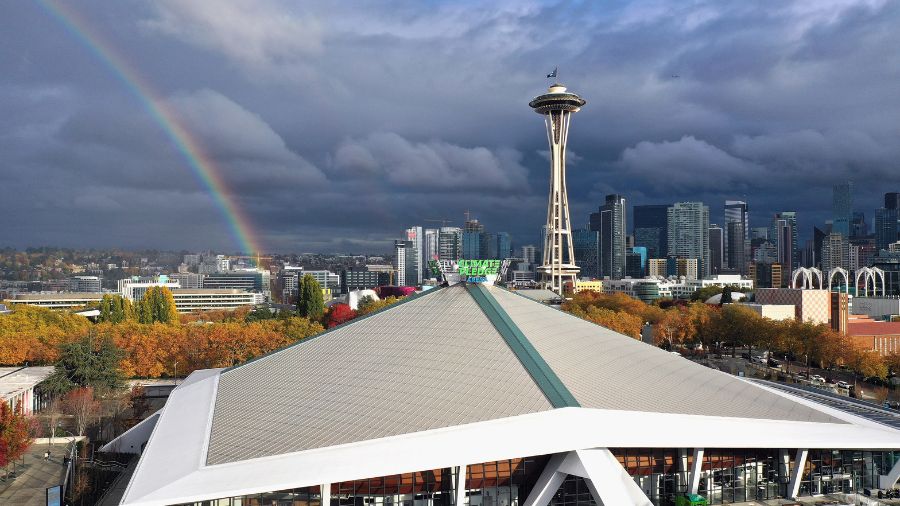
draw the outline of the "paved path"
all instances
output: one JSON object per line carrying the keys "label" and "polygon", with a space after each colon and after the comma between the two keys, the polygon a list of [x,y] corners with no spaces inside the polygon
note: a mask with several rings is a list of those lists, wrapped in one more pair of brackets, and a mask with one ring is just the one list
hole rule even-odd
{"label": "paved path", "polygon": [[[67,446],[58,444],[52,446],[44,444],[40,445],[34,444],[24,458],[24,465],[17,464],[17,476],[10,481],[0,482],[0,505],[7,506],[46,506],[46,488],[52,486],[60,484],[65,471],[62,462]],[[51,460],[44,460],[44,454],[48,449],[51,453]]]}

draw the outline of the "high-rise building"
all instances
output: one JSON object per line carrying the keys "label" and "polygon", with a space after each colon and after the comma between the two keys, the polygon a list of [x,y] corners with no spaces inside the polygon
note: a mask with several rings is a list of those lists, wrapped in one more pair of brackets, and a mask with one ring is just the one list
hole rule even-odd
{"label": "high-rise building", "polygon": [[827,272],[836,267],[849,268],[850,261],[849,256],[849,241],[845,235],[836,232],[832,232],[826,236],[825,240],[822,247],[822,271]]}
{"label": "high-rise building", "polygon": [[409,266],[410,272],[414,271],[412,278],[407,280],[409,285],[421,285],[423,278],[424,269],[427,263],[424,260],[424,253],[423,249],[424,241],[424,235],[423,228],[419,226],[413,226],[405,230],[405,240],[411,242],[412,250],[409,254],[413,264]]}
{"label": "high-rise building", "polygon": [[889,192],[884,194],[884,208],[889,209],[893,209],[897,210],[900,209],[900,192]]}
{"label": "high-rise building", "polygon": [[868,236],[868,225],[865,219],[865,213],[861,211],[853,211],[850,226],[850,238],[858,238]]}
{"label": "high-rise building", "polygon": [[461,258],[462,248],[462,230],[458,227],[441,227],[438,238],[438,254],[439,260],[456,262]]}
{"label": "high-rise building", "polygon": [[396,270],[397,276],[396,281],[398,286],[407,286],[407,249],[412,247],[409,241],[399,240],[394,240],[394,269]]}
{"label": "high-rise building", "polygon": [[462,235],[462,258],[469,259],[482,259],[487,248],[484,227],[477,219],[466,220]]}
{"label": "high-rise building", "polygon": [[769,227],[752,227],[751,230],[750,237],[751,241],[759,239],[762,240],[769,240]]}
{"label": "high-rise building", "polygon": [[396,270],[397,276],[395,280],[398,286],[416,286],[418,283],[418,276],[422,275],[417,263],[417,253],[413,241],[399,240],[395,242],[395,257],[394,266]]}
{"label": "high-rise building", "polygon": [[825,241],[828,234],[817,227],[814,227],[813,234],[813,262],[807,266],[822,268],[823,250]]}
{"label": "high-rise building", "polygon": [[[750,233],[749,226],[749,208],[746,202],[734,200],[726,200],[724,207],[724,224],[723,228],[724,234],[725,249],[724,253],[725,259],[725,264],[731,269],[740,271],[744,274],[746,268],[744,264],[749,256]],[[733,230],[742,234],[740,238],[731,236],[729,225],[731,223],[739,223],[740,227]]]}
{"label": "high-rise building", "polygon": [[792,270],[799,267],[799,258],[800,254],[798,242],[798,232],[796,216],[796,212],[780,212],[774,214],[770,236],[771,240],[775,245],[777,250],[777,262],[781,264],[787,270]]}
{"label": "high-rise building", "polygon": [[709,272],[709,208],[701,202],[681,202],[673,204],[668,210],[668,224],[667,228],[668,244],[668,253],[669,257],[698,259],[700,264],[699,271],[701,276],[706,277]]}
{"label": "high-rise building", "polygon": [[832,232],[841,234],[846,238],[850,237],[850,224],[852,217],[852,196],[853,186],[851,181],[834,185],[833,190],[833,213]]}
{"label": "high-rise building", "polygon": [[694,258],[676,258],[676,276],[683,277],[686,279],[699,279],[699,272],[698,259]]}
{"label": "high-rise building", "polygon": [[665,204],[661,205],[647,205],[635,206],[633,210],[634,241],[635,247],[643,247],[647,248],[648,255],[652,258],[664,257],[668,251],[667,222],[668,224],[667,211],[670,205]]}
{"label": "high-rise building", "polygon": [[648,259],[647,268],[647,276],[654,277],[666,277],[668,269],[668,260],[665,258],[652,258]]}
{"label": "high-rise building", "polygon": [[598,233],[599,277],[604,278],[619,279],[625,276],[626,258],[626,202],[625,198],[617,194],[606,195],[605,203],[600,207],[599,212],[590,214],[590,229]]}
{"label": "high-rise building", "polygon": [[668,209],[668,224],[667,228],[669,255],[681,258],[691,258],[699,260],[699,276],[704,277],[709,275],[710,256],[709,237],[709,208],[701,202],[679,202]]}
{"label": "high-rise building", "polygon": [[499,232],[495,234],[496,240],[496,254],[488,258],[504,259],[512,257],[512,244],[510,234],[506,232]]}
{"label": "high-rise building", "polygon": [[598,232],[592,230],[588,227],[574,229],[572,233],[576,264],[580,269],[580,276],[584,278],[595,278],[599,277]]}
{"label": "high-rise building", "polygon": [[724,237],[724,232],[723,228],[715,224],[711,224],[709,228],[710,260],[710,275],[718,275],[722,271],[724,264],[724,252],[725,248]]}
{"label": "high-rise building", "polygon": [[636,278],[642,278],[647,275],[648,257],[647,248],[638,246],[630,248],[627,255],[626,266],[626,277]]}
{"label": "high-rise building", "polygon": [[439,237],[440,231],[437,229],[424,229],[423,248],[423,263],[422,267],[423,275],[423,279],[432,277],[429,267],[429,261],[440,259],[439,252]]}
{"label": "high-rise building", "polygon": [[535,112],[544,116],[550,150],[551,177],[550,182],[547,219],[547,229],[543,243],[543,256],[542,263],[538,270],[541,276],[541,282],[544,287],[562,295],[564,286],[568,283],[574,286],[579,271],[575,262],[565,176],[565,152],[571,115],[579,110],[586,102],[576,94],[569,92],[560,84],[554,84],[549,87],[548,92],[533,99],[529,104]]}
{"label": "high-rise building", "polygon": [[880,208],[875,211],[875,246],[877,250],[887,249],[890,244],[897,241],[900,228],[897,221],[900,220],[900,209],[894,208],[884,208]]}
{"label": "high-rise building", "polygon": [[728,268],[741,274],[746,274],[747,270],[748,257],[745,246],[746,242],[744,238],[744,224],[740,221],[730,221],[726,223],[724,230],[725,240],[725,252],[726,264]]}

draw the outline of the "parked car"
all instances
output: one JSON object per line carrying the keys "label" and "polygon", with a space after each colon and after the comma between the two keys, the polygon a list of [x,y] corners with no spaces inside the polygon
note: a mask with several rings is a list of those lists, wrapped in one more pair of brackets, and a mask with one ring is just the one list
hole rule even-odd
{"label": "parked car", "polygon": [[765,364],[767,363],[767,360],[765,356],[759,355],[753,357],[753,361],[754,363]]}
{"label": "parked car", "polygon": [[772,368],[781,368],[781,363],[778,361],[771,358],[767,360],[767,365]]}
{"label": "parked car", "polygon": [[817,374],[815,374],[810,376],[810,381],[823,383],[825,382],[825,378]]}
{"label": "parked car", "polygon": [[749,353],[742,353],[741,356],[742,358],[747,360],[751,360],[751,357]]}
{"label": "parked car", "polygon": [[838,387],[841,388],[849,389],[851,385],[848,383],[844,381],[838,381],[837,384]]}

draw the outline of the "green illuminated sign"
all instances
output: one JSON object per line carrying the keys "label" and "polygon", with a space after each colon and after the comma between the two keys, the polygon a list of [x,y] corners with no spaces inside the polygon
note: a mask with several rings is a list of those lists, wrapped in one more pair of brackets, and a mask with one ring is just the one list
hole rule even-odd
{"label": "green illuminated sign", "polygon": [[458,270],[460,277],[479,277],[494,276],[498,274],[501,266],[501,261],[496,259],[486,260],[463,259],[459,261],[458,266],[459,270]]}

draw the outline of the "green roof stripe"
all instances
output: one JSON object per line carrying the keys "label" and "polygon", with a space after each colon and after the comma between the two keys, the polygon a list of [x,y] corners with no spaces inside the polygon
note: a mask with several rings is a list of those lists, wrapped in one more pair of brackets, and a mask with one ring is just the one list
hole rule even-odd
{"label": "green roof stripe", "polygon": [[470,284],[465,287],[470,294],[502,337],[540,389],[555,408],[570,407],[580,407],[579,403],[554,372],[515,323],[484,286],[480,284]]}

